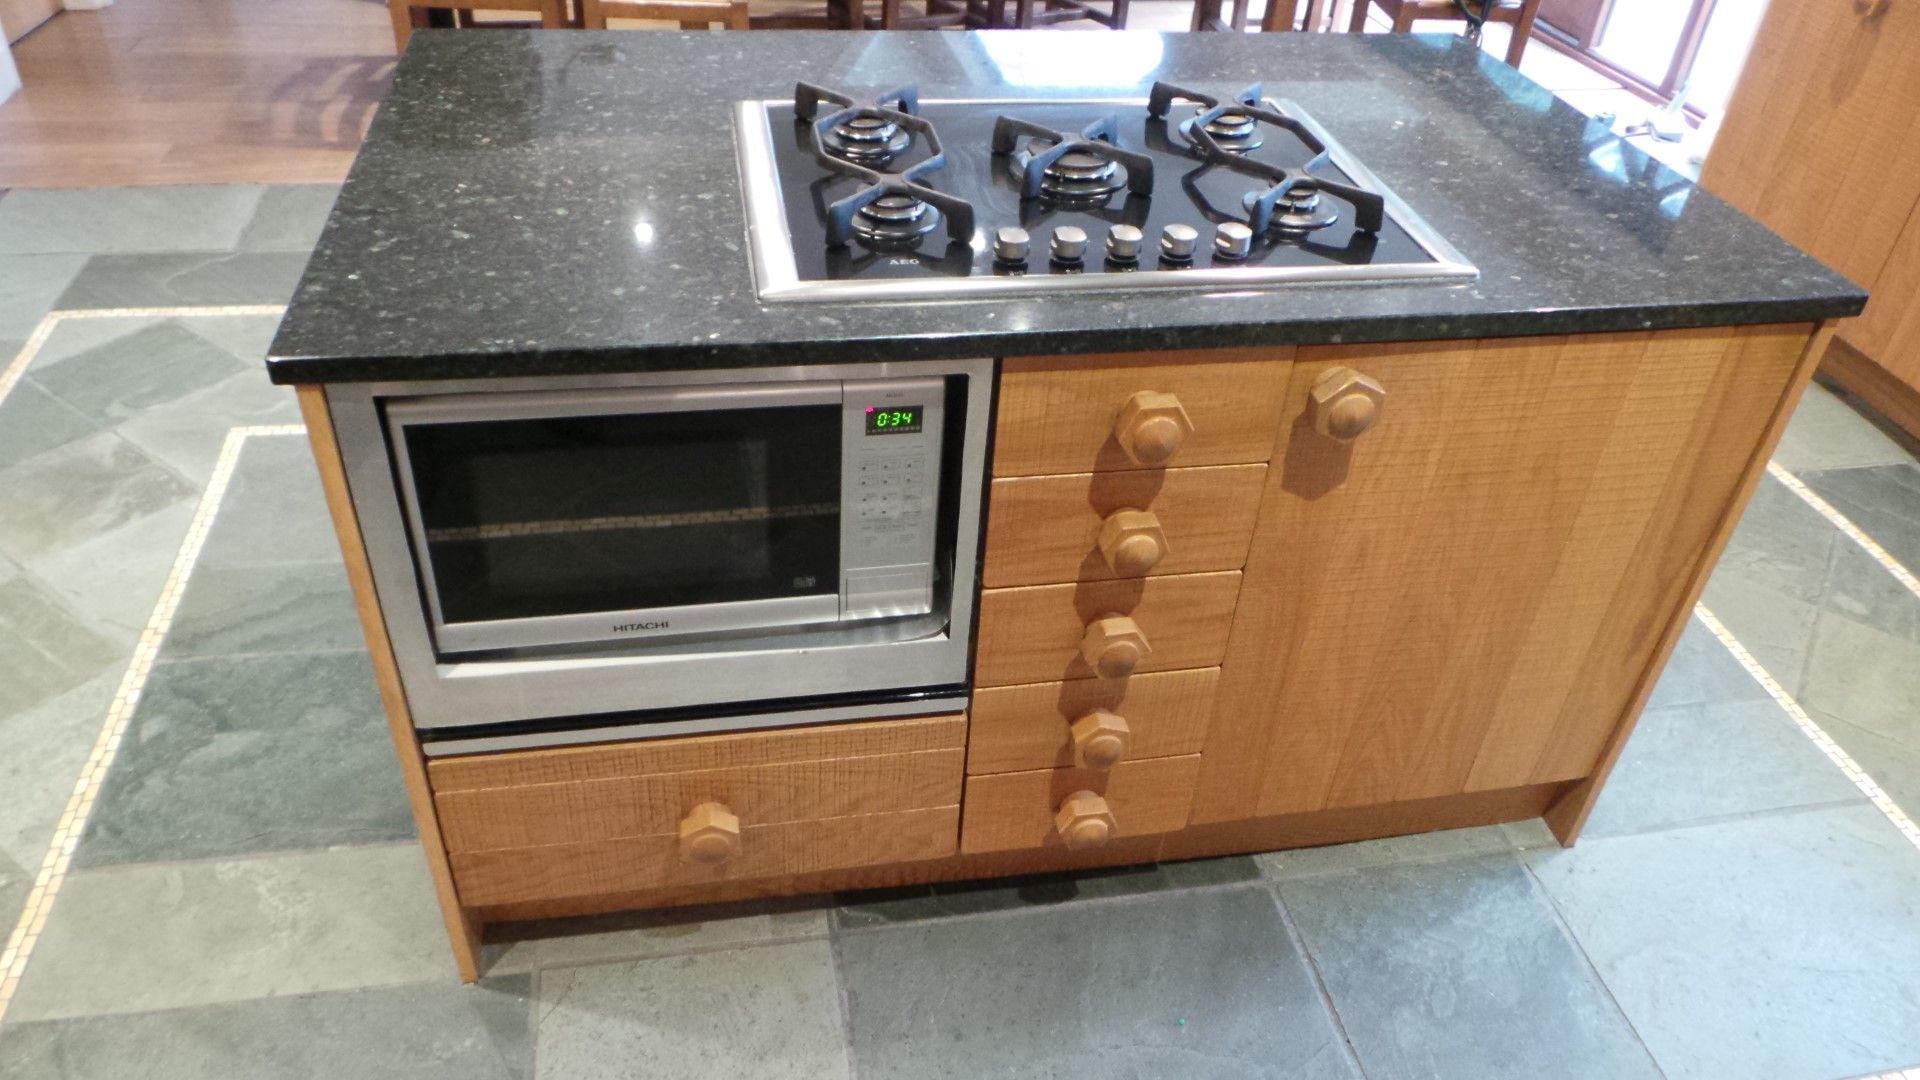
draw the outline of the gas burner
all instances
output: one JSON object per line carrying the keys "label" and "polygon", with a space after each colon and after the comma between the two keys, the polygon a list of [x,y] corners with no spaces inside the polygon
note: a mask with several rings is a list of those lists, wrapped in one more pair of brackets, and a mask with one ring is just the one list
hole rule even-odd
{"label": "gas burner", "polygon": [[[866,186],[826,207],[826,240],[829,247],[842,247],[855,237],[872,246],[911,246],[945,220],[951,242],[967,244],[974,233],[974,212],[971,203],[918,182],[922,176],[945,167],[945,156],[933,126],[917,114],[918,90],[907,86],[866,102],[803,82],[796,85],[794,106],[797,116],[810,122],[811,152],[818,163],[833,172],[863,180]],[[902,149],[917,136],[928,156],[897,171],[881,168],[897,154],[896,141]],[[842,107],[819,117],[822,101]],[[857,141],[863,153],[858,155],[847,144]]]}
{"label": "gas burner", "polygon": [[[1339,219],[1337,213],[1319,208],[1321,193],[1330,194],[1353,206],[1357,231],[1377,234],[1385,224],[1385,200],[1381,193],[1315,173],[1331,164],[1331,152],[1304,124],[1265,102],[1261,84],[1253,84],[1228,101],[1161,82],[1153,86],[1148,107],[1149,116],[1164,119],[1175,100],[1193,101],[1203,106],[1199,113],[1178,126],[1201,160],[1268,181],[1266,190],[1249,192],[1244,199],[1249,225],[1257,234],[1271,228],[1284,233],[1299,233],[1324,228]],[[1236,149],[1231,139],[1222,139],[1216,129],[1224,122],[1230,130],[1239,130],[1243,121],[1255,126],[1263,122],[1291,132],[1313,156],[1303,167],[1291,168],[1270,164],[1247,156],[1245,146]]]}
{"label": "gas burner", "polygon": [[[1321,208],[1322,200],[1319,190],[1313,187],[1295,186],[1276,195],[1271,207],[1272,216],[1269,228],[1288,233],[1304,233],[1328,227],[1340,218],[1336,210]],[[1248,192],[1243,198],[1243,204],[1251,213],[1262,196],[1260,192]]]}
{"label": "gas burner", "polygon": [[934,230],[941,218],[940,213],[926,202],[909,194],[886,194],[859,208],[852,221],[852,228],[860,240],[875,245],[895,245],[916,243],[921,237]]}
{"label": "gas burner", "polygon": [[[1243,154],[1258,148],[1264,143],[1264,138],[1254,117],[1245,113],[1228,111],[1208,119],[1205,123],[1205,128],[1222,149],[1230,153]],[[1209,110],[1206,105],[1196,108],[1195,121]]]}
{"label": "gas burner", "polygon": [[826,137],[829,147],[848,159],[859,163],[872,163],[885,162],[907,148],[911,141],[911,135],[896,123],[872,116],[856,116],[830,130]]}
{"label": "gas burner", "polygon": [[[1153,171],[1150,157],[1121,148],[1117,144],[1117,117],[1110,116],[1089,124],[1078,136],[1008,116],[997,116],[992,135],[992,153],[1008,156],[1011,174],[1021,182],[1023,200],[1045,197],[1066,201],[1099,201],[1124,186],[1136,194],[1151,195]],[[1022,135],[1029,139],[1024,147],[1017,146]]]}

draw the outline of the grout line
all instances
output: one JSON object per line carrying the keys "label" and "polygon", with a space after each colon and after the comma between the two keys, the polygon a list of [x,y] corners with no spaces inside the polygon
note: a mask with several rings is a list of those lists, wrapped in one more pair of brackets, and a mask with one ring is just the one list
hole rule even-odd
{"label": "grout line", "polygon": [[1769,461],[1768,473],[1859,546],[1916,597],[1920,597],[1920,579],[1868,534],[1804,483],[1799,477],[1776,462]]}
{"label": "grout line", "polygon": [[278,316],[284,314],[286,305],[222,305],[218,306],[192,306],[53,310],[44,315],[20,350],[0,375],[0,403],[5,400],[60,323],[69,320],[140,317],[199,317]]}
{"label": "grout line", "polygon": [[1920,849],[1920,829],[1865,770],[1818,725],[1798,702],[1753,656],[1705,604],[1696,604],[1695,613],[1746,670],[1790,716],[1807,736],[1873,804],[1911,844]]}
{"label": "grout line", "polygon": [[255,435],[289,435],[305,433],[302,425],[261,425],[230,428],[209,481],[159,597],[108,710],[99,735],[72,792],[18,920],[0,957],[0,1016],[3,1020],[46,922],[47,916],[68,872],[76,848],[158,654],[159,647],[171,625],[187,583],[230,482],[246,439]]}
{"label": "grout line", "polygon": [[1539,879],[1534,867],[1523,851],[1515,849],[1515,860],[1525,878],[1531,894],[1544,905],[1554,925],[1564,940],[1576,954],[1605,996],[1656,1072],[1664,1078],[1669,1075],[1623,1005],[1567,919],[1552,894]]}
{"label": "grout line", "polygon": [[1369,1075],[1359,1055],[1357,1046],[1327,984],[1321,965],[1285,903],[1278,880],[1265,880],[1265,890],[1279,917],[1283,933],[1295,948],[1306,966],[1311,982],[1318,993],[1336,1034],[1346,1052],[1347,1060],[1363,1080]]}

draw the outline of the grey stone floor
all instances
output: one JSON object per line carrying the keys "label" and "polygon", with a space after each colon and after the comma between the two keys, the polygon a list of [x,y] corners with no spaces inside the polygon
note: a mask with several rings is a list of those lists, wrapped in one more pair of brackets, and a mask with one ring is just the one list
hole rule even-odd
{"label": "grey stone floor", "polygon": [[[1672,1077],[1836,1080],[1920,1063],[1920,855],[1700,621],[1694,621],[1578,847],[1562,851],[1533,823],[1262,856],[591,920],[489,948],[489,976],[472,989],[455,982],[387,743],[313,469],[298,435],[247,435],[232,478],[0,1032],[0,1078],[613,1077]],[[0,406],[0,934],[12,929],[231,428],[298,422],[292,400],[259,370],[273,317],[183,315],[62,320]],[[1909,812],[1920,810],[1920,600],[1779,481],[1767,479],[1711,583],[1705,602],[1781,686]],[[51,310],[282,302],[331,196],[324,188],[222,187],[0,196],[0,366]],[[1829,393],[1811,392],[1776,459],[1909,566],[1920,566],[1920,465]]]}

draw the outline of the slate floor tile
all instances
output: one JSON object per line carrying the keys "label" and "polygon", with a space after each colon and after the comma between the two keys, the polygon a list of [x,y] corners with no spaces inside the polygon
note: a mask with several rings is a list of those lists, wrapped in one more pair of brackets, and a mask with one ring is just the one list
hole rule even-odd
{"label": "slate floor tile", "polygon": [[[23,909],[38,867],[33,871],[26,870],[4,854],[0,852],[0,931],[10,935]],[[4,1060],[4,1044],[0,1042],[0,1060]]]}
{"label": "slate floor tile", "polygon": [[1284,926],[1273,897],[1263,886],[1163,893],[1118,903],[1068,906],[982,918],[943,920],[841,935],[834,941],[847,1000],[854,1057],[861,1080],[913,1078],[1044,1077],[1059,1080],[1123,1077],[1346,1077],[1358,1074],[1305,961]]}
{"label": "slate floor tile", "polygon": [[141,865],[76,871],[67,877],[6,1017],[9,1025],[25,1021],[140,1012],[317,992],[427,982],[452,983],[456,977],[428,869],[417,845],[406,843],[226,860]]}
{"label": "slate floor tile", "polygon": [[1809,716],[1912,818],[1920,821],[1920,746],[1911,741],[1899,741],[1815,709],[1809,709]]}
{"label": "slate floor tile", "polygon": [[[5,469],[39,453],[65,445],[87,436],[97,430],[97,425],[78,410],[54,397],[29,379],[22,378],[0,402],[0,469]],[[7,353],[0,343],[0,363],[4,363]]]}
{"label": "slate floor tile", "polygon": [[1905,744],[1920,747],[1920,644],[1862,625],[1830,612],[1821,614],[1801,698],[1803,704]]}
{"label": "slate floor tile", "polygon": [[1808,388],[1773,455],[1775,461],[1797,473],[1828,469],[1910,462],[1913,458],[1896,443],[1825,388],[1816,384]]}
{"label": "slate floor tile", "polygon": [[1371,1078],[1457,1077],[1484,1080],[1562,1076],[1623,1078],[1660,1076],[1650,1057],[1564,931],[1516,856],[1510,853],[1434,863],[1391,866],[1287,880],[1277,886],[1321,975],[1362,1066]]}
{"label": "slate floor tile", "polygon": [[215,384],[245,369],[236,357],[176,321],[151,325],[68,358],[33,369],[34,378],[43,388],[98,423],[116,423]]}
{"label": "slate floor tile", "polygon": [[323,652],[360,649],[363,638],[350,587],[340,562],[253,566],[197,566],[188,581],[161,651],[163,658],[174,659],[242,654]]}
{"label": "slate floor tile", "polygon": [[485,970],[502,974],[625,960],[826,936],[829,924],[827,905],[816,897],[797,897],[625,913],[490,927]]}
{"label": "slate floor tile", "polygon": [[1818,601],[1835,544],[1847,542],[1835,528],[1772,476],[1763,476],[1716,566],[1715,577],[1732,574],[1775,593],[1808,602]]}
{"label": "slate floor tile", "polygon": [[37,871],[46,855],[59,818],[67,805],[85,763],[101,729],[125,668],[117,662],[78,686],[32,708],[16,712],[0,711],[0,812],[0,852],[20,867]]}
{"label": "slate floor tile", "polygon": [[1158,865],[1145,864],[1013,877],[945,882],[932,885],[843,893],[836,896],[835,926],[852,928],[1035,907],[1049,907],[1081,900],[1105,899],[1166,890],[1173,883]]}
{"label": "slate floor tile", "polygon": [[161,510],[124,523],[27,560],[26,567],[102,633],[130,646],[148,622],[194,517],[197,500],[185,499]]}
{"label": "slate floor tile", "polygon": [[26,710],[75,687],[110,666],[121,654],[112,641],[68,610],[36,582],[25,575],[0,567],[0,716]]}
{"label": "slate floor tile", "polygon": [[121,438],[108,431],[41,454],[0,473],[0,548],[21,564],[110,530],[190,500],[197,494],[186,483]]}
{"label": "slate floor tile", "polygon": [[247,224],[239,243],[240,249],[254,251],[287,251],[300,253],[303,257],[314,248],[340,189],[335,184],[289,184],[271,186],[265,189],[253,218]]}
{"label": "slate floor tile", "polygon": [[74,857],[78,866],[193,858],[404,839],[413,835],[412,817],[390,747],[369,661],[361,652],[208,658],[159,664],[150,675]]}
{"label": "slate floor tile", "polygon": [[236,466],[233,480],[209,533],[201,557],[204,565],[234,566],[336,561],[339,551],[311,452],[304,438],[265,436],[249,439]]}
{"label": "slate floor tile", "polygon": [[255,251],[234,253],[138,254],[94,255],[57,300],[56,307],[66,310],[149,307],[285,304],[291,296],[306,262],[306,252]]}
{"label": "slate floor tile", "polygon": [[1697,617],[1691,617],[1646,706],[1651,709],[1716,702],[1767,698],[1766,691]]}
{"label": "slate floor tile", "polygon": [[1583,842],[1570,850],[1530,854],[1536,874],[1626,1015],[1669,1077],[1715,1080],[1851,1077],[1920,1061],[1920,891],[1920,854],[1870,805],[1756,817],[1718,824]]}
{"label": "slate floor tile", "polygon": [[1513,851],[1513,840],[1500,825],[1446,830],[1337,845],[1292,849],[1253,856],[1268,877],[1282,879],[1413,862],[1428,862]]}
{"label": "slate floor tile", "polygon": [[1256,860],[1250,856],[1227,856],[1162,863],[1161,868],[1173,886],[1179,888],[1230,884],[1261,879],[1262,872]]}
{"label": "slate floor tile", "polygon": [[1823,608],[1902,640],[1920,643],[1920,597],[1911,592],[1891,573],[1856,544],[1849,541],[1837,546],[1822,602]]}
{"label": "slate floor tile", "polygon": [[[0,255],[0,337],[24,342],[47,313],[70,281],[79,273],[87,258],[84,254]],[[0,352],[0,362],[10,362],[17,353],[17,346]]]}
{"label": "slate floor tile", "polygon": [[12,191],[0,204],[0,254],[232,250],[261,201],[261,186],[234,184]]}
{"label": "slate floor tile", "polygon": [[1920,465],[1903,464],[1807,473],[1801,479],[1827,502],[1841,512],[1908,568],[1920,567]]}
{"label": "slate floor tile", "polygon": [[[297,424],[301,422],[296,395],[290,387],[273,386],[262,371],[246,370],[160,408],[152,408],[118,426],[119,433],[131,443],[184,476],[204,485],[210,478],[230,429],[237,426]],[[290,438],[275,435],[258,438]]]}
{"label": "slate floor tile", "polygon": [[1643,713],[1585,827],[1583,836],[1598,837],[1645,831],[1738,814],[1858,800],[1864,797],[1807,737],[1780,706],[1771,700],[1680,707]]}
{"label": "slate floor tile", "polygon": [[611,1080],[629,1077],[672,1077],[678,1080],[737,1080],[832,1080],[849,1075],[831,953],[825,939],[550,971],[541,975],[538,1006],[538,1076],[547,1080]]}
{"label": "slate floor tile", "polygon": [[469,989],[450,980],[408,986],[284,997],[123,1015],[11,1024],[0,1030],[0,1080],[239,1080],[311,1080],[328,1077],[362,1080],[525,1080],[532,1075],[529,978],[489,979]]}

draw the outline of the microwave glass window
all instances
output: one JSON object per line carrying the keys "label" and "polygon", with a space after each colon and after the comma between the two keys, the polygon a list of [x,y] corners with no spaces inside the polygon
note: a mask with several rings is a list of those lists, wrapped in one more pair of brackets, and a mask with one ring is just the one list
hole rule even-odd
{"label": "microwave glass window", "polygon": [[420,520],[443,619],[455,623],[773,599],[838,593],[841,409],[828,405],[409,425],[405,439]]}

